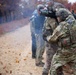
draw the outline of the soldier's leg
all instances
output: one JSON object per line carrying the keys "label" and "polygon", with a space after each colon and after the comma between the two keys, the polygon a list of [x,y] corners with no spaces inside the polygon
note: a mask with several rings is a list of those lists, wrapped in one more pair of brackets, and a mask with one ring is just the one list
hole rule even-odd
{"label": "soldier's leg", "polygon": [[45,75],[47,72],[47,75],[48,75],[51,65],[51,61],[53,56],[55,53],[57,49],[57,45],[55,44],[50,44],[46,42],[46,61],[43,69],[43,73],[41,74]]}
{"label": "soldier's leg", "polygon": [[32,58],[36,58],[36,38],[35,33],[35,29],[34,24],[35,26],[34,21],[34,19],[31,19],[30,22],[30,28],[31,34],[32,46]]}
{"label": "soldier's leg", "polygon": [[55,54],[53,57],[51,64],[51,66],[50,75],[76,75],[76,63],[75,62],[71,62],[67,63],[67,60],[65,63],[63,58],[63,60],[62,60],[59,55],[60,54]]}
{"label": "soldier's leg", "polygon": [[39,58],[42,58],[40,59],[42,62],[43,55],[45,51],[45,41],[43,40],[42,33],[40,36],[40,51]]}
{"label": "soldier's leg", "polygon": [[61,54],[55,53],[52,59],[51,64],[50,75],[64,75],[63,72],[63,67],[62,69],[63,63],[66,64],[61,60],[60,55]]}
{"label": "soldier's leg", "polygon": [[36,57],[36,66],[38,66],[42,67],[44,64],[42,61],[41,48],[41,42],[40,38],[41,40],[40,35],[39,33],[37,36],[36,34],[36,42],[37,46]]}
{"label": "soldier's leg", "polygon": [[31,37],[32,35],[32,58],[36,58],[36,39],[35,34],[32,33]]}

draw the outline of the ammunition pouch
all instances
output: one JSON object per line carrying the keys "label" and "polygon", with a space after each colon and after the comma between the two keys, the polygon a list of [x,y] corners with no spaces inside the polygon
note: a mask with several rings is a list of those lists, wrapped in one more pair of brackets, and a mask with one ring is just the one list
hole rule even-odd
{"label": "ammunition pouch", "polygon": [[58,46],[65,47],[70,47],[71,46],[71,42],[69,36],[68,38],[64,38],[60,39],[58,44],[60,45]]}

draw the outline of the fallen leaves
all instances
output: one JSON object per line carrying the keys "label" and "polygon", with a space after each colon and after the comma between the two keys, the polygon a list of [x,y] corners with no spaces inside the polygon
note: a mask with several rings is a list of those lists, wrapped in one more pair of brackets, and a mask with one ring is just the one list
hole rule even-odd
{"label": "fallen leaves", "polygon": [[20,62],[17,58],[16,61],[16,63],[19,63]]}
{"label": "fallen leaves", "polygon": [[21,53],[18,55],[21,56]]}
{"label": "fallen leaves", "polygon": [[5,69],[6,73],[8,73],[7,69],[6,71]]}
{"label": "fallen leaves", "polygon": [[31,54],[31,52],[28,53]]}
{"label": "fallen leaves", "polygon": [[1,65],[3,65],[3,63],[4,62],[0,61]]}
{"label": "fallen leaves", "polygon": [[23,61],[24,59],[24,61],[28,59],[24,58]]}
{"label": "fallen leaves", "polygon": [[7,67],[5,66],[2,68],[5,69]]}
{"label": "fallen leaves", "polygon": [[10,70],[10,75],[12,72],[12,70]]}

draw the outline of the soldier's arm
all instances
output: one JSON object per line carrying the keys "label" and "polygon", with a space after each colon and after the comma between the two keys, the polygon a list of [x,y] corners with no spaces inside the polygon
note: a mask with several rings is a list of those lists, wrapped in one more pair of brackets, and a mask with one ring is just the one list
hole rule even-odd
{"label": "soldier's arm", "polygon": [[47,36],[52,35],[53,30],[51,29],[53,28],[49,27],[50,25],[49,24],[49,20],[48,17],[45,21],[43,29],[43,38],[46,42],[47,40]]}
{"label": "soldier's arm", "polygon": [[62,31],[62,26],[60,24],[54,31],[52,35],[48,36],[47,39],[48,42],[56,42],[60,36],[61,36],[65,33]]}

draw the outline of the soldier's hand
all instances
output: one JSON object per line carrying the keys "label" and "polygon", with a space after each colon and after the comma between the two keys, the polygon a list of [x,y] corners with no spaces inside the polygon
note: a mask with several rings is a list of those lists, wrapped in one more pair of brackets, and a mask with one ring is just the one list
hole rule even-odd
{"label": "soldier's hand", "polygon": [[50,44],[51,40],[50,41],[51,37],[51,36],[47,36],[47,40]]}

